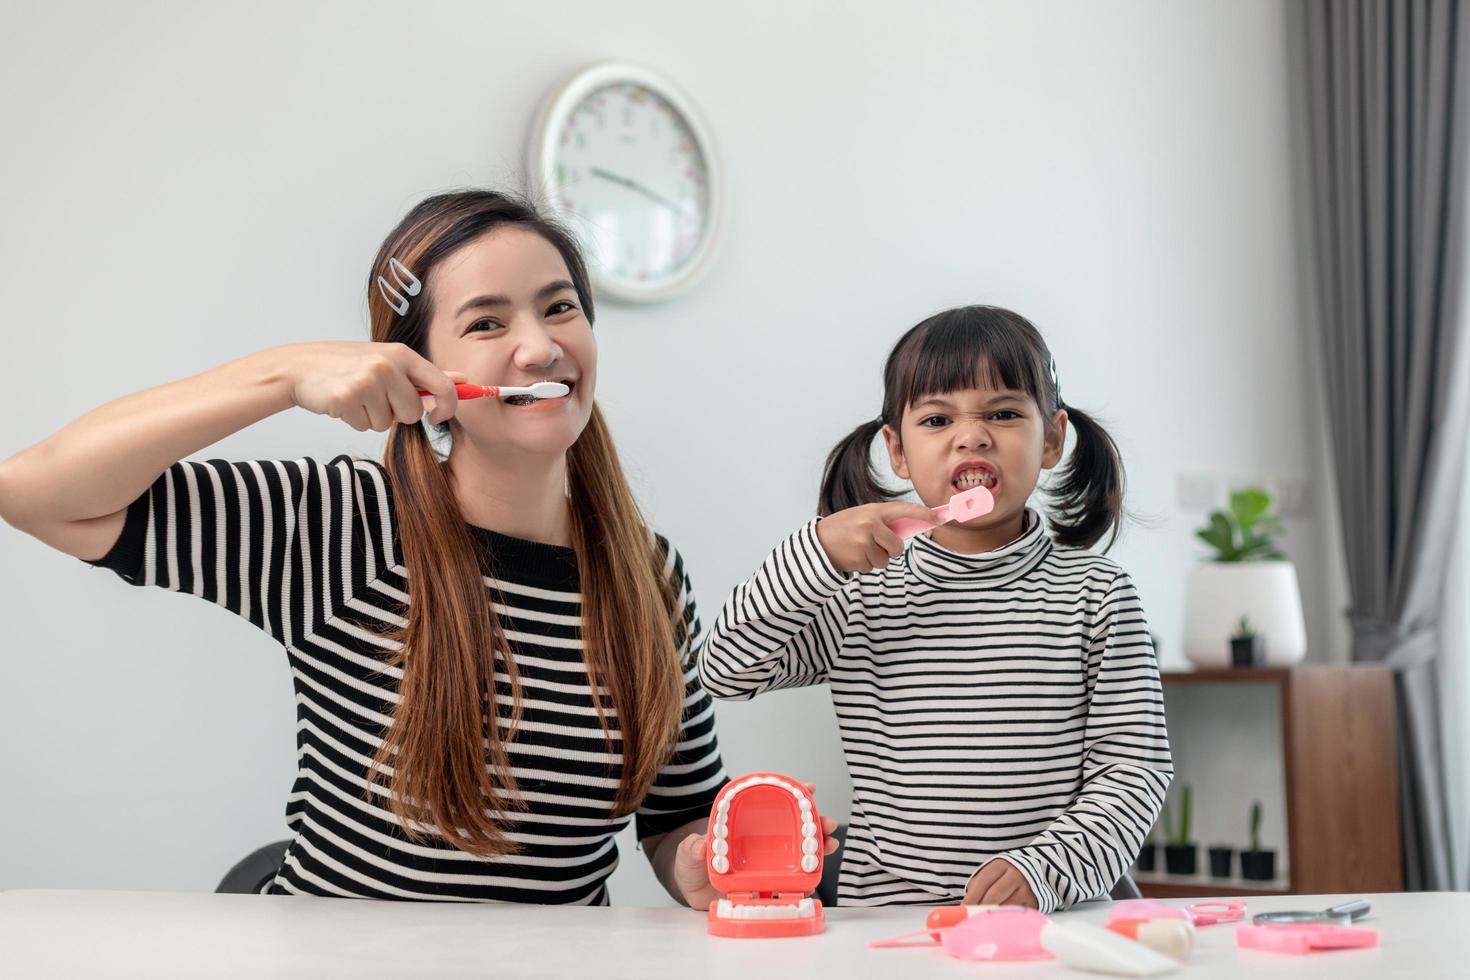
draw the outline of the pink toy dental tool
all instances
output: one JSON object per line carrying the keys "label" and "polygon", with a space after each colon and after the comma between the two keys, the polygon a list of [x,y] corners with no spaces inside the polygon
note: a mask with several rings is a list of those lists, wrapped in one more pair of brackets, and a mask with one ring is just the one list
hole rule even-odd
{"label": "pink toy dental tool", "polygon": [[704,851],[711,884],[724,895],[709,906],[708,931],[713,935],[734,938],[760,938],[813,935],[824,930],[824,915],[821,901],[809,895],[820,884],[825,841],[820,818],[808,788],[793,778],[774,773],[752,773],[729,782],[718,794],[712,809]]}
{"label": "pink toy dental tool", "polygon": [[1188,910],[1150,900],[1127,900],[1116,903],[1111,911],[1107,929],[1180,962],[1187,960],[1193,952],[1195,943],[1195,920]]}
{"label": "pink toy dental tool", "polygon": [[1376,928],[1335,925],[1323,922],[1240,924],[1236,930],[1237,945],[1241,948],[1296,955],[1328,950],[1374,948],[1379,945],[1379,932]]}
{"label": "pink toy dental tool", "polygon": [[953,495],[947,504],[933,508],[934,520],[930,522],[918,519],[900,518],[887,522],[888,527],[905,540],[944,524],[954,521],[963,522],[989,514],[994,507],[994,498],[985,486],[977,486]]}
{"label": "pink toy dental tool", "polygon": [[1001,908],[1004,906],[989,904],[977,904],[975,905],[960,905],[936,907],[929,912],[926,918],[926,926],[932,939],[937,942],[940,940],[940,932],[960,924],[975,914]]}
{"label": "pink toy dental tool", "polygon": [[[539,382],[524,387],[508,386],[487,386],[465,383],[456,383],[455,388],[459,399],[464,400],[484,397],[509,399],[522,397],[529,400],[551,399],[567,395],[570,389],[567,385],[560,382]],[[431,396],[431,392],[421,389],[417,393],[422,397]]]}
{"label": "pink toy dental tool", "polygon": [[1112,907],[1106,929],[1142,944],[1179,962],[1185,962],[1193,953],[1195,942],[1195,927],[1243,921],[1247,903],[1236,900],[1195,902],[1183,907],[1173,906],[1149,899],[1119,901]]}
{"label": "pink toy dental tool", "polygon": [[949,955],[959,959],[978,961],[1021,961],[1054,959],[1053,954],[1042,947],[1040,939],[1041,931],[1047,924],[1047,917],[1036,910],[1018,906],[953,906],[934,909],[929,915],[924,929],[868,944],[870,948],[895,948],[941,945]]}
{"label": "pink toy dental tool", "polygon": [[[1058,922],[1033,909],[1015,906],[979,907],[962,906],[936,909],[930,914],[926,929],[870,943],[869,948],[895,948],[941,945],[951,957],[973,961],[1005,962],[1055,959],[1067,967],[1124,976],[1156,977],[1179,969],[1177,961],[1109,930],[1079,922]],[[933,929],[937,923],[952,921],[957,923]]]}
{"label": "pink toy dental tool", "polygon": [[1228,900],[1224,901],[1205,901],[1192,903],[1184,908],[1196,926],[1204,926],[1243,921],[1247,907],[1245,902],[1237,900]]}

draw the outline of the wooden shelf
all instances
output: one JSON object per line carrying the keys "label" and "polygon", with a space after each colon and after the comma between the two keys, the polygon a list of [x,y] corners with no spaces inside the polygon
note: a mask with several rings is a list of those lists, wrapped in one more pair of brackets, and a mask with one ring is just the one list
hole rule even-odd
{"label": "wooden shelf", "polygon": [[1289,678],[1293,670],[1286,668],[1214,668],[1182,671],[1168,671],[1161,674],[1165,684],[1195,683],[1266,683],[1281,684]]}
{"label": "wooden shelf", "polygon": [[[1162,678],[1165,690],[1177,686],[1268,684],[1279,691],[1280,761],[1283,772],[1291,889],[1297,894],[1337,894],[1402,891],[1402,876],[1393,677],[1388,667],[1363,665],[1341,667],[1312,665],[1289,668],[1235,668],[1164,672]],[[1187,878],[1144,875],[1160,895],[1180,896],[1183,889],[1208,889],[1202,894],[1220,894],[1231,882],[1240,882],[1240,894],[1286,894],[1285,885],[1265,891],[1237,879]],[[1198,773],[1176,773],[1176,780],[1185,783],[1208,778]],[[1170,729],[1189,724],[1188,716],[1166,719]]]}
{"label": "wooden shelf", "polygon": [[1279,880],[1267,881],[1257,881],[1234,878],[1216,878],[1203,875],[1186,876],[1152,872],[1133,871],[1132,876],[1144,897],[1157,898],[1193,898],[1215,896],[1265,897],[1292,894],[1288,882]]}

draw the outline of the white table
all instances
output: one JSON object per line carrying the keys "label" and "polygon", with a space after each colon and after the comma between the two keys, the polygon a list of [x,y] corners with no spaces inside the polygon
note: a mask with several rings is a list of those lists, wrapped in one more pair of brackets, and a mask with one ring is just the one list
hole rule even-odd
{"label": "white table", "polygon": [[[20,890],[0,893],[0,978],[229,978],[582,977],[738,978],[745,980],[882,977],[1082,977],[1054,963],[978,964],[951,959],[938,949],[866,949],[866,942],[923,926],[924,909],[829,909],[827,930],[818,937],[771,940],[724,940],[706,935],[704,914],[673,908],[576,908],[406,903],[191,893]],[[1382,946],[1377,950],[1329,952],[1300,957],[1236,950],[1232,926],[1202,927],[1194,958],[1174,977],[1213,977],[1470,978],[1470,894],[1431,893],[1250,899],[1251,911],[1325,907],[1348,898],[1367,897],[1375,907],[1369,923],[1382,930]],[[1062,914],[1086,921],[1106,921],[1106,903]]]}

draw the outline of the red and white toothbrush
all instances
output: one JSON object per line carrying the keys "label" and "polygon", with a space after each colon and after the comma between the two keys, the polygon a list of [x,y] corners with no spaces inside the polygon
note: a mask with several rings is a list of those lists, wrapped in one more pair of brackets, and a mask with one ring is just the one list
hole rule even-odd
{"label": "red and white toothbrush", "polygon": [[947,504],[933,508],[934,521],[906,518],[899,518],[885,523],[905,540],[949,522],[964,522],[990,513],[994,506],[994,498],[985,486],[977,486],[953,495]]}
{"label": "red and white toothbrush", "polygon": [[[570,389],[566,384],[559,382],[539,382],[526,387],[508,386],[487,386],[465,383],[457,383],[455,387],[459,400],[465,400],[485,397],[494,398],[509,398],[521,396],[536,400],[551,399],[567,395]],[[417,392],[421,396],[431,396],[431,392],[421,389]]]}

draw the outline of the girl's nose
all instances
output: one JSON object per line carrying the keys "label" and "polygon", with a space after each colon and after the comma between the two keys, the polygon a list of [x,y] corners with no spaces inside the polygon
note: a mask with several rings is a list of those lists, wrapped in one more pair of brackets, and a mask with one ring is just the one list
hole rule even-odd
{"label": "girl's nose", "polygon": [[966,420],[956,423],[957,443],[958,448],[970,449],[979,448],[989,448],[992,443],[988,428],[982,420]]}

